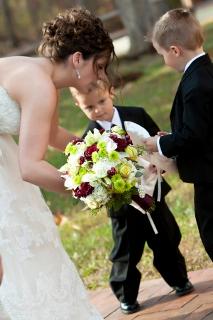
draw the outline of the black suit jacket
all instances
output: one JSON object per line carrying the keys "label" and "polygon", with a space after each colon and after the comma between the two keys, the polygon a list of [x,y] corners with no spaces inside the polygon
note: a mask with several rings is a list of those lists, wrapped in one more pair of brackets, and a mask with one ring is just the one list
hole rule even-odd
{"label": "black suit jacket", "polygon": [[[116,110],[117,108],[122,123],[123,129],[125,129],[124,125],[124,121],[131,121],[136,123],[142,126],[148,131],[151,136],[155,135],[159,130],[158,126],[156,124],[152,119],[146,112],[143,107],[124,107],[116,106]],[[88,126],[83,135],[84,138],[86,134],[90,129],[91,131],[95,128],[100,129],[103,128],[95,121],[90,121]]]}
{"label": "black suit jacket", "polygon": [[[131,121],[136,123],[144,127],[149,133],[152,136],[156,135],[159,130],[159,128],[157,125],[142,107],[124,107],[116,106],[116,110],[117,108],[122,123],[123,129],[125,129],[124,122],[125,121]],[[90,121],[88,126],[85,132],[83,136],[84,138],[86,134],[90,129],[91,131],[95,128],[100,129],[103,128],[95,121]],[[163,180],[161,191],[162,197],[166,197],[165,196],[171,189],[167,182]]]}
{"label": "black suit jacket", "polygon": [[213,183],[213,65],[208,55],[204,55],[194,61],[185,72],[178,88],[173,104],[170,116],[172,130],[172,134],[160,138],[160,144],[163,154],[168,157],[176,156],[179,173],[182,180],[186,182],[197,183]]}

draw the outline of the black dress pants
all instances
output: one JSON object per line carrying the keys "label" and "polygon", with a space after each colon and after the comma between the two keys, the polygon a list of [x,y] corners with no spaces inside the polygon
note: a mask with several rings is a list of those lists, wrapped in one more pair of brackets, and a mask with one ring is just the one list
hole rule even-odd
{"label": "black dress pants", "polygon": [[112,225],[112,231],[114,242],[114,247],[111,253],[110,258],[112,264],[112,268],[110,276],[110,285],[116,297],[122,302],[134,303],[137,298],[141,278],[141,274],[136,267],[142,256],[145,243],[146,242],[153,252],[153,264],[167,283],[171,286],[184,286],[188,279],[185,260],[178,248],[181,238],[181,234],[178,226],[163,197],[160,203],[157,201],[155,211],[151,214],[158,231],[157,236],[154,232],[147,217],[131,206],[124,206],[121,214],[117,217],[111,217]]}
{"label": "black dress pants", "polygon": [[200,235],[201,239],[206,250],[206,251],[213,262],[213,184],[208,183],[204,183],[202,184],[195,184],[194,187],[194,195],[195,211],[195,215]]}

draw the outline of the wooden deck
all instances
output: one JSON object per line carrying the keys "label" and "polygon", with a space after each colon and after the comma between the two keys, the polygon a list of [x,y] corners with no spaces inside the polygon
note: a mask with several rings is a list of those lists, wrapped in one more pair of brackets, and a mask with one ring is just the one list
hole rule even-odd
{"label": "wooden deck", "polygon": [[142,281],[138,298],[141,308],[139,311],[130,315],[126,315],[122,314],[119,308],[119,304],[109,288],[105,289],[101,289],[90,293],[91,302],[95,305],[105,319],[110,320],[172,320],[181,320],[185,319],[190,320],[213,320],[213,268],[210,269],[200,270],[199,271],[189,272],[189,277],[195,288],[195,291],[182,297],[177,297],[168,285],[161,279],[157,279],[146,281]]}

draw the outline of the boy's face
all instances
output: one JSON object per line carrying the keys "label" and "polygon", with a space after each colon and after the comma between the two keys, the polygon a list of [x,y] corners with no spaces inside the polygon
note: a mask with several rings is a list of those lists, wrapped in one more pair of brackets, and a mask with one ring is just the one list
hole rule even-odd
{"label": "boy's face", "polygon": [[181,64],[183,64],[180,53],[180,49],[178,47],[174,46],[172,46],[167,50],[161,47],[158,43],[153,41],[153,45],[159,55],[163,56],[165,64],[170,67],[178,71],[182,71],[184,66]]}
{"label": "boy's face", "polygon": [[113,116],[114,111],[113,106],[113,101],[111,95],[107,90],[99,89],[95,89],[86,95],[80,95],[76,96],[77,104],[90,120],[97,121],[97,120],[104,121],[111,121]]}

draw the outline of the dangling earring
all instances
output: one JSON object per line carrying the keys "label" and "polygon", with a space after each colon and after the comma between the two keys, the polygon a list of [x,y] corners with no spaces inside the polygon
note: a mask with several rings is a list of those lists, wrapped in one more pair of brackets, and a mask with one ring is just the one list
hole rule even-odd
{"label": "dangling earring", "polygon": [[78,79],[82,78],[81,77],[80,73],[78,69],[75,69],[76,73]]}

